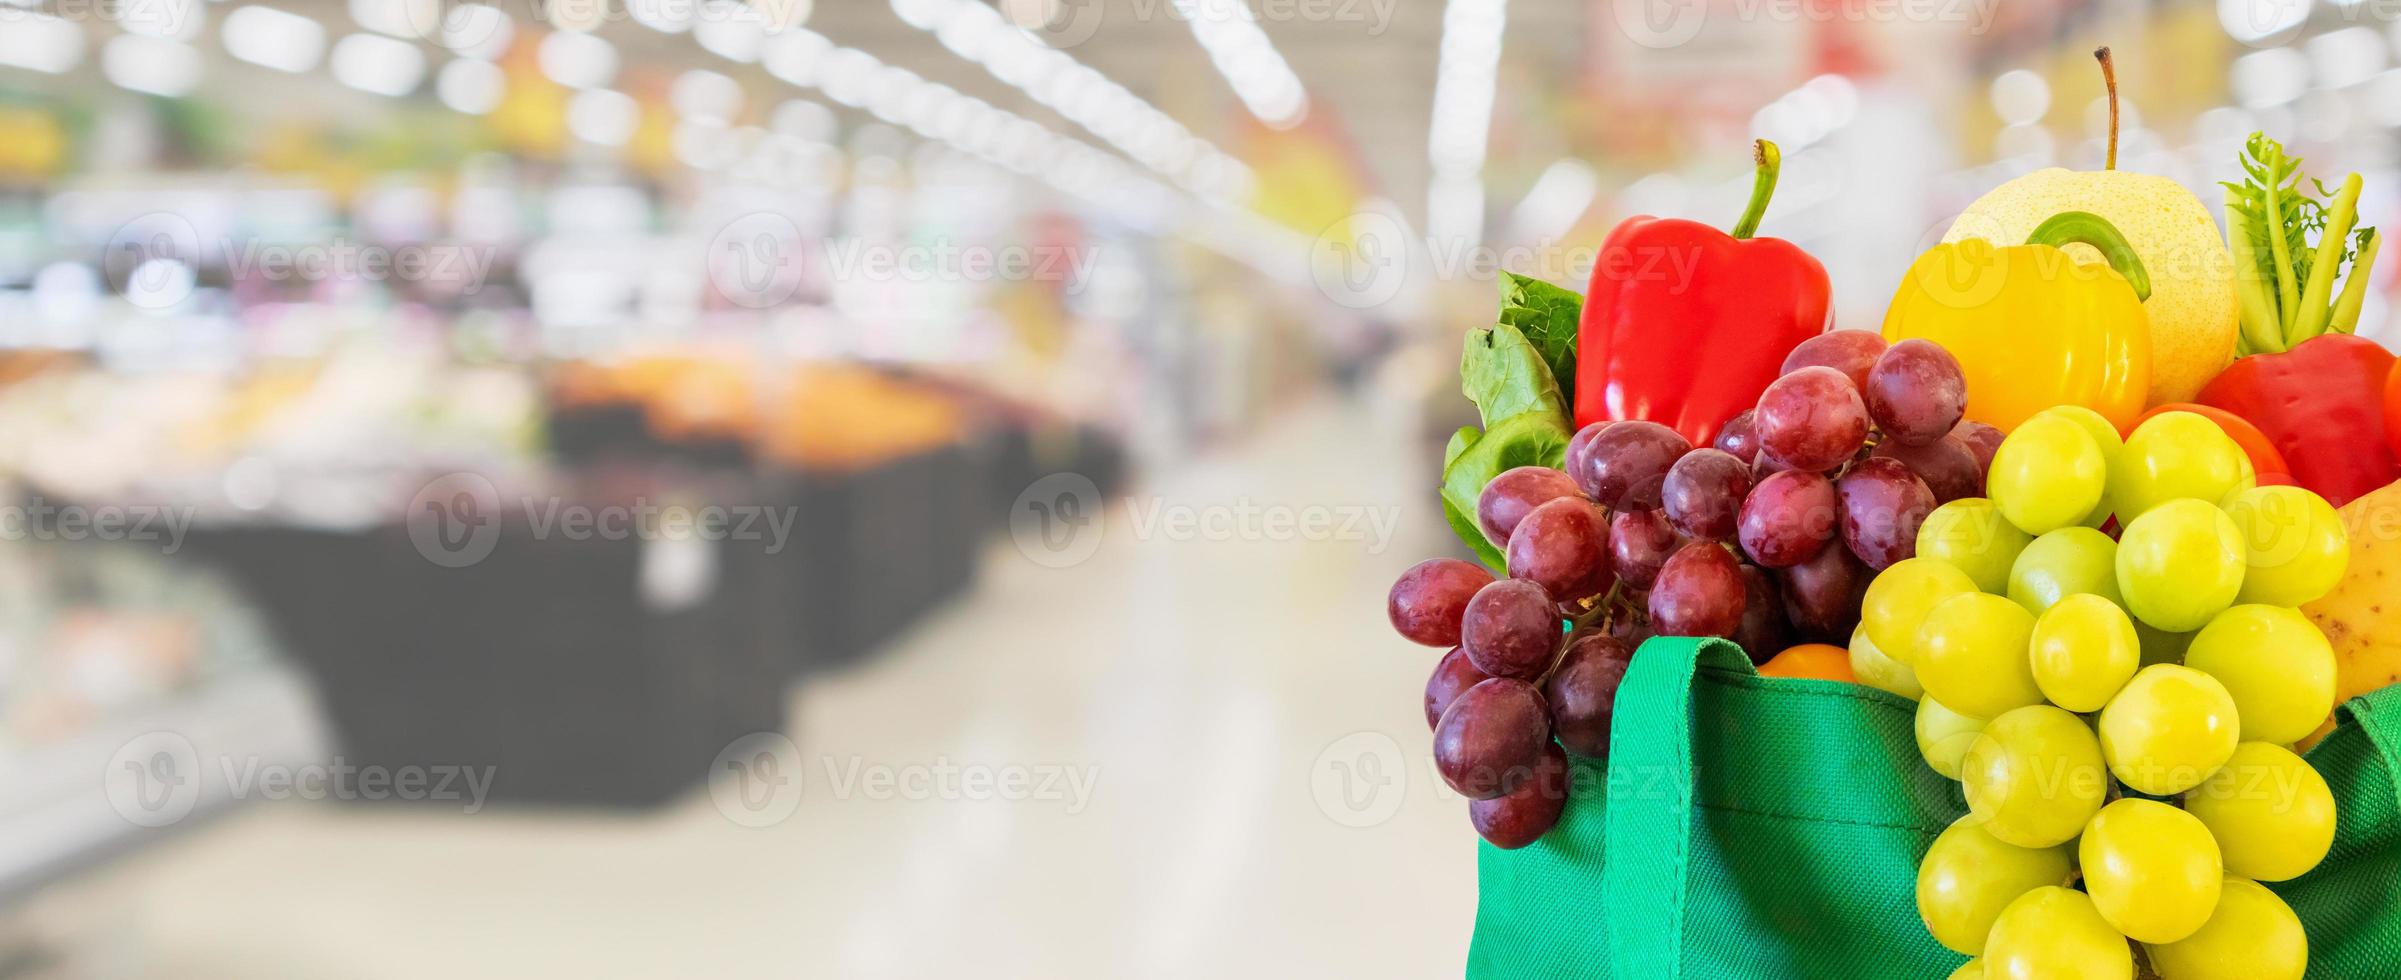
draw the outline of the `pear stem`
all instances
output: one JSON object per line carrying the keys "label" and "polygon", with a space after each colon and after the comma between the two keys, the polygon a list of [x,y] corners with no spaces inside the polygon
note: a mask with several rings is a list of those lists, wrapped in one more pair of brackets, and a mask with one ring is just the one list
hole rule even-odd
{"label": "pear stem", "polygon": [[2107,45],[2096,49],[2093,54],[2100,64],[2106,88],[2108,109],[2108,126],[2105,170],[2115,170],[2117,161],[2120,119],[2118,89],[2111,50]]}

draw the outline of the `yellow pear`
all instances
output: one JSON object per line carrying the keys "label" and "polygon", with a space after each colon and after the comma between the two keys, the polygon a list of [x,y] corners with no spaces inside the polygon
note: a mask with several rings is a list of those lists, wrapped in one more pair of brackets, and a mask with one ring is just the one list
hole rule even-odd
{"label": "yellow pear", "polygon": [[[2043,221],[2063,211],[2084,210],[2104,218],[2124,234],[2151,278],[2152,292],[2145,305],[2151,327],[2153,359],[2148,405],[2189,401],[2232,360],[2239,326],[2233,263],[2219,227],[2207,208],[2184,187],[2165,177],[2115,170],[2117,105],[2114,73],[2105,47],[2094,53],[2101,59],[2110,94],[2109,170],[2085,171],[2048,168],[2003,183],[1969,205],[1946,233],[1944,242],[1979,237],[2000,244],[2020,244]],[[2073,242],[2065,248],[2079,261],[2100,261],[2099,253],[2090,246]]]}

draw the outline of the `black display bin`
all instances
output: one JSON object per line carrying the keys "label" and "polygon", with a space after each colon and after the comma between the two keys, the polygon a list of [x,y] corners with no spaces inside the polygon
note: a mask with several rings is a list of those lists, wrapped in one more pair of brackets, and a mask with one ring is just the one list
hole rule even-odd
{"label": "black display bin", "polygon": [[847,666],[897,635],[934,608],[971,586],[988,518],[973,503],[982,497],[985,477],[967,446],[950,445],[855,470],[772,471],[761,478],[761,499],[798,510],[794,539],[781,555],[770,558],[758,587],[776,600],[765,608],[767,645],[785,651],[802,674]]}
{"label": "black display bin", "polygon": [[536,539],[524,520],[506,521],[491,555],[465,568],[443,568],[418,553],[401,525],[351,532],[268,527],[195,528],[186,547],[241,579],[290,649],[316,681],[344,761],[358,766],[492,766],[491,800],[502,802],[645,806],[666,802],[703,781],[719,751],[746,733],[785,730],[787,667],[757,642],[759,593],[743,580],[755,557],[724,541],[716,587],[691,605],[667,611],[650,607],[640,595],[641,539]]}

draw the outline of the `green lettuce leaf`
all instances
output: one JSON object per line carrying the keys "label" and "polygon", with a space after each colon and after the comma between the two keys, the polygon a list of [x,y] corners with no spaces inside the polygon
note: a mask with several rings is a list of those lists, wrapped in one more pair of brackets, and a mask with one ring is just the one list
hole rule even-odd
{"label": "green lettuce leaf", "polygon": [[1583,299],[1581,295],[1543,280],[1504,271],[1501,279],[1502,305],[1497,322],[1517,328],[1530,342],[1544,361],[1567,404],[1573,405],[1578,335]]}
{"label": "green lettuce leaf", "polygon": [[1505,570],[1505,555],[1483,535],[1474,515],[1484,485],[1504,470],[1529,465],[1562,468],[1572,429],[1571,403],[1558,378],[1573,377],[1576,327],[1582,302],[1576,295],[1537,280],[1511,275],[1504,282],[1504,306],[1496,325],[1467,334],[1460,367],[1462,390],[1477,408],[1485,429],[1463,428],[1454,434],[1445,448],[1441,495],[1446,521],[1479,558],[1496,570]]}
{"label": "green lettuce leaf", "polygon": [[1453,436],[1452,446],[1457,448],[1445,465],[1441,493],[1446,519],[1454,531],[1488,565],[1497,571],[1505,571],[1505,555],[1484,536],[1475,519],[1478,500],[1485,484],[1500,473],[1519,466],[1535,465],[1561,469],[1571,433],[1563,416],[1537,411],[1517,414],[1488,429],[1481,435],[1469,439],[1467,429]]}
{"label": "green lettuce leaf", "polygon": [[1521,413],[1538,412],[1556,416],[1564,422],[1570,415],[1567,402],[1540,353],[1518,328],[1504,323],[1467,334],[1460,371],[1463,392],[1477,407],[1487,430]]}

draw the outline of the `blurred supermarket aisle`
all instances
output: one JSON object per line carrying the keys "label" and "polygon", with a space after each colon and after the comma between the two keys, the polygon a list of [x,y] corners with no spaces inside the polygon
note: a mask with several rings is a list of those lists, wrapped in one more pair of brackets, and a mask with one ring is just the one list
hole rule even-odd
{"label": "blurred supermarket aisle", "polygon": [[125,975],[242,978],[797,976],[1000,977],[1457,976],[1473,914],[1473,834],[1423,765],[1422,664],[1382,624],[1381,593],[1400,567],[1443,546],[1407,413],[1328,398],[1300,406],[1250,444],[1193,457],[1111,504],[1090,558],[1068,567],[1003,541],[987,552],[982,586],[860,670],[807,685],[795,702],[799,805],[779,822],[700,792],[652,815],[607,816],[492,808],[478,814],[298,801],[254,804],[48,898],[29,922],[68,931],[99,909],[133,909],[130,921],[110,916]]}

